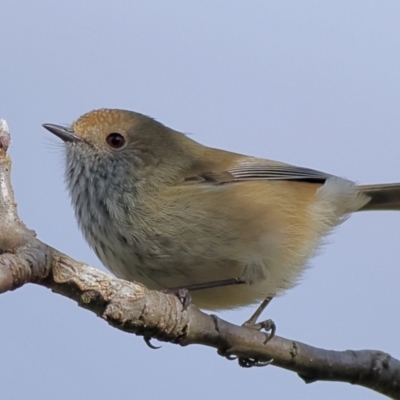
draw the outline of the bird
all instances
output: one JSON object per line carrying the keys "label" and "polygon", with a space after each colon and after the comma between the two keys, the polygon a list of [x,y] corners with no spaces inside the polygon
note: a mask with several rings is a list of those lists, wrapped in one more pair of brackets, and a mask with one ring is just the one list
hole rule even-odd
{"label": "bird", "polygon": [[149,117],[133,111],[116,109],[98,109],[85,114],[69,126],[43,124],[45,128],[63,140],[65,149],[65,177],[77,221],[85,239],[105,266],[119,278],[140,282],[150,289],[159,290],[189,289],[192,303],[203,309],[220,310],[260,304],[248,322],[254,323],[271,299],[282,294],[297,284],[312,257],[324,242],[324,238],[355,211],[400,210],[400,183],[360,185],[346,179],[312,169],[295,166],[281,162],[234,153],[205,146]]}

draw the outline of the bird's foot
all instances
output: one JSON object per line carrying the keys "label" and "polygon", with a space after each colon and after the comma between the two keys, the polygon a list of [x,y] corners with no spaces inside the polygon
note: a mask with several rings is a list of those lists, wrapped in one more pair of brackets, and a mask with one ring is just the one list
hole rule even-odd
{"label": "bird's foot", "polygon": [[[273,359],[266,361],[261,361],[256,358],[238,357],[230,353],[229,350],[219,349],[217,352],[219,355],[231,361],[237,360],[239,365],[244,368],[258,367],[262,367],[270,365],[273,361]],[[255,324],[253,323],[249,324],[248,325],[249,321],[242,325],[247,327],[251,329],[253,328],[258,330],[265,329],[272,330],[270,335],[275,333],[275,325],[272,320],[267,320],[268,324],[264,323]],[[217,331],[220,332],[220,328],[219,319],[216,315],[211,315],[214,321]],[[265,344],[269,340],[269,336],[264,343]]]}
{"label": "bird's foot", "polygon": [[161,290],[162,293],[167,294],[172,294],[176,296],[180,301],[182,304],[183,309],[181,310],[183,311],[187,309],[191,303],[192,299],[191,295],[188,289],[183,288],[180,288],[176,289],[167,289]]}
{"label": "bird's foot", "polygon": [[276,330],[276,326],[273,320],[269,319],[261,322],[256,323],[251,320],[253,319],[251,319],[247,321],[241,326],[260,331],[264,330],[265,331],[265,335],[266,337],[263,343],[266,344],[275,336]]}

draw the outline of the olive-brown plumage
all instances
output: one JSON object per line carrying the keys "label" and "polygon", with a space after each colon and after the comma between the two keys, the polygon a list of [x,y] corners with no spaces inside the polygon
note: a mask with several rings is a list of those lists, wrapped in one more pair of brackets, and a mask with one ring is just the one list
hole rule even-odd
{"label": "olive-brown plumage", "polygon": [[400,210],[400,184],[359,186],[350,181],[317,171],[263,159],[236,154],[204,146],[148,117],[131,111],[103,109],[84,114],[69,129],[49,124],[44,126],[63,139],[66,145],[66,179],[78,222],[86,239],[103,263],[120,278],[139,281],[153,289],[165,289],[233,278],[244,279],[247,284],[200,290],[192,293],[194,304],[209,309],[231,308],[258,302],[269,296],[275,296],[294,285],[324,237],[351,213],[360,210],[387,209]]}

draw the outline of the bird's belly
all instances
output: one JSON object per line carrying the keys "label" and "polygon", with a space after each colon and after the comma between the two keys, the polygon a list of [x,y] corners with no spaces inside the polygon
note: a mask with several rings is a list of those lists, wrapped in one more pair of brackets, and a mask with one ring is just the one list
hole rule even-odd
{"label": "bird's belly", "polygon": [[[128,258],[125,262],[113,265],[107,264],[109,268],[117,277],[128,280],[140,282],[150,289],[186,288],[196,284],[214,282],[231,278],[239,278],[243,276],[244,268],[233,262],[222,265],[224,263],[212,264],[199,262],[191,264],[182,264],[179,260],[174,261],[150,260]],[[201,308],[213,310],[234,308],[258,303],[271,294],[276,294],[276,287],[265,279],[255,283],[247,283],[221,287],[191,291],[192,302]]]}
{"label": "bird's belly", "polygon": [[[106,241],[98,238],[93,242],[93,247],[97,255],[108,269],[112,271],[117,277],[127,280],[140,282],[150,289],[167,289],[180,287],[184,288],[194,285],[234,278],[244,278],[247,283],[216,288],[191,291],[193,303],[202,308],[213,310],[234,308],[257,303],[269,296],[273,296],[293,285],[294,279],[288,279],[287,265],[279,265],[279,258],[276,253],[276,246],[266,237],[259,253],[252,251],[250,257],[242,259],[233,257],[229,258],[197,254],[172,251],[168,254],[156,251],[150,246],[127,245],[118,240],[113,240],[111,234]],[[109,244],[106,246],[98,245],[105,242]],[[173,254],[179,254],[178,258]]]}

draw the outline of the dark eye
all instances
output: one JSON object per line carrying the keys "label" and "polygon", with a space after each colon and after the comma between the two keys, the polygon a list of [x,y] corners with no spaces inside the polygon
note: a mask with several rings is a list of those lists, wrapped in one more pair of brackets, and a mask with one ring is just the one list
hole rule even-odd
{"label": "dark eye", "polygon": [[107,143],[111,148],[118,149],[123,147],[125,143],[125,139],[121,134],[117,133],[111,133],[107,136],[106,141]]}

